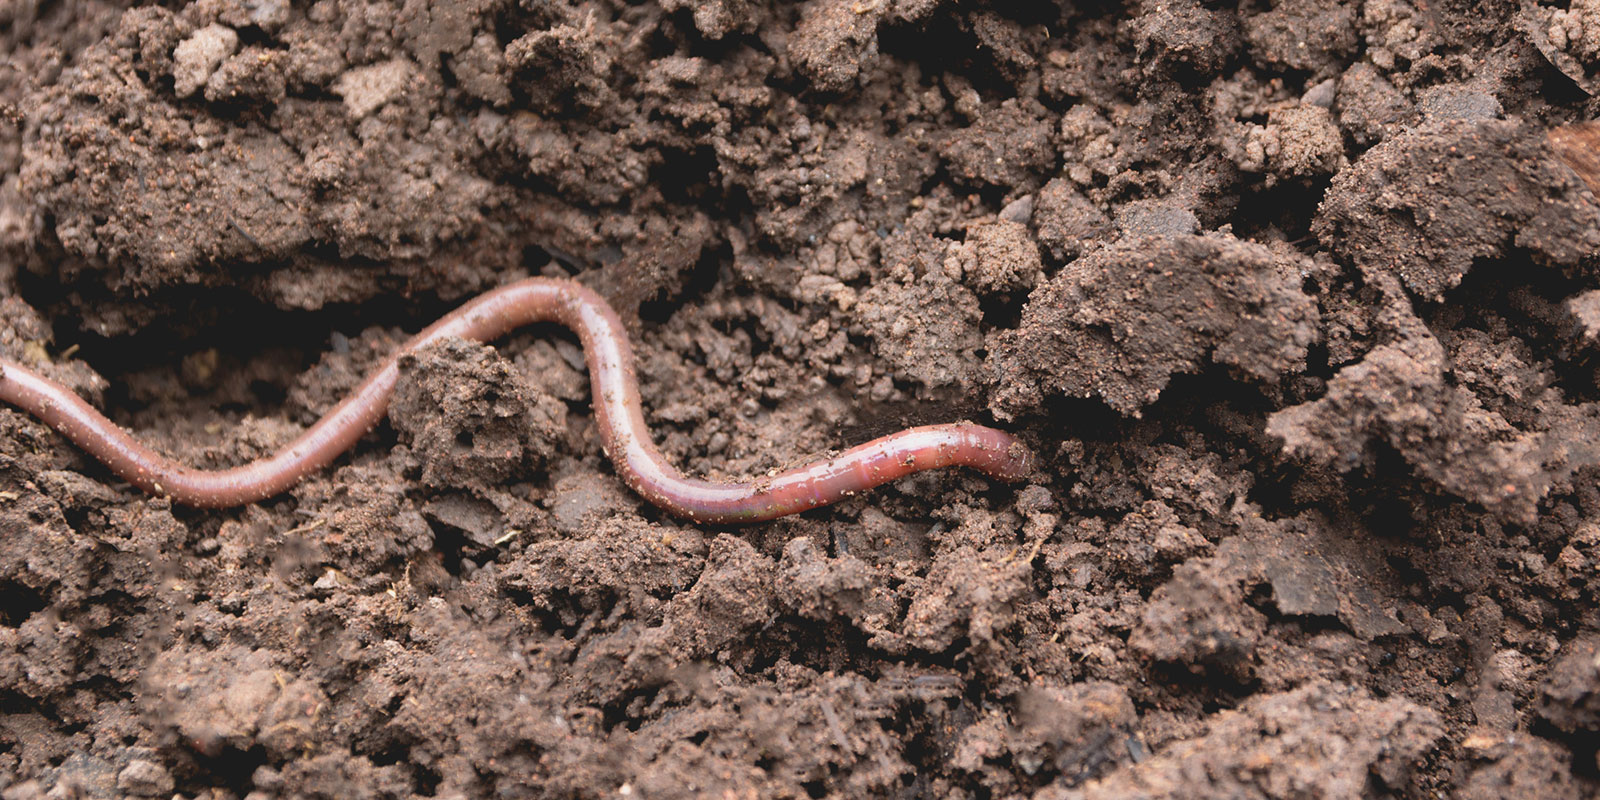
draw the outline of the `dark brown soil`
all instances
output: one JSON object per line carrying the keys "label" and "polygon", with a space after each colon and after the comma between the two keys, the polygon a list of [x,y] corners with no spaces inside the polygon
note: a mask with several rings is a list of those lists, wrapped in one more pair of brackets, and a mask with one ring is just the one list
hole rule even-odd
{"label": "dark brown soil", "polygon": [[0,20],[0,351],[67,383],[154,445],[196,466],[231,466],[272,450],[336,403],[402,337],[474,293],[528,274],[577,275],[612,298],[633,327],[647,415],[668,458],[696,475],[753,476],[910,424],[970,418],[1018,431],[1042,456],[1035,481],[1009,487],[963,472],[925,473],[797,518],[742,528],[694,527],[664,516],[624,488],[598,447],[577,341],[559,330],[533,327],[491,347],[452,341],[409,358],[390,418],[335,465],[279,498],[241,509],[201,513],[138,493],[27,415],[0,408],[0,798],[952,797],[957,798],[1580,798],[1600,794],[1600,189],[1581,135],[1548,132],[1600,117],[1600,3],[1595,0],[1180,0],[1064,3],[931,0],[320,0],[213,0],[126,9],[116,2],[8,0]]}

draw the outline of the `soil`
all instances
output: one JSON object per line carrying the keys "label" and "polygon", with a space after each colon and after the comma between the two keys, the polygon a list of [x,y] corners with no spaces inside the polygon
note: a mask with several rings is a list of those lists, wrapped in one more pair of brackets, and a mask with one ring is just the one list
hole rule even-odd
{"label": "soil", "polygon": [[331,407],[407,334],[476,292],[529,274],[574,275],[612,298],[633,328],[647,417],[669,461],[714,479],[760,475],[910,424],[970,419],[1014,430],[1040,454],[1038,474],[1013,487],[960,471],[923,473],[802,516],[746,527],[693,526],[666,516],[627,491],[599,449],[577,340],[556,328],[531,327],[491,346],[455,340],[408,358],[390,418],[331,468],[267,503],[201,512],[139,493],[32,418],[0,408],[0,798],[818,797],[1113,798],[1594,797],[1600,785],[1600,185],[1599,4],[1594,0],[1303,0],[1056,2],[676,0],[205,0],[128,8],[112,0],[9,1],[0,13],[0,351],[70,385],[153,445],[195,466],[231,466],[271,451]]}

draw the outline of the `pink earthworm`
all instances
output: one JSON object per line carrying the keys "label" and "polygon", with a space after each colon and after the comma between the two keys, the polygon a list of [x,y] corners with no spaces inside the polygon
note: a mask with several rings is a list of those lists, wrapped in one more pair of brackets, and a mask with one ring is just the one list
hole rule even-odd
{"label": "pink earthworm", "polygon": [[950,466],[969,466],[999,480],[1017,481],[1030,474],[1033,457],[1027,448],[1009,433],[967,422],[915,427],[868,442],[833,457],[748,482],[719,483],[687,478],[666,462],[650,438],[641,407],[631,350],[624,326],[612,307],[595,291],[569,280],[528,278],[482,294],[412,337],[343,401],[284,448],[267,457],[230,469],[202,470],[186,467],[145,447],[71,391],[14,362],[0,359],[0,398],[33,414],[141,489],[192,506],[214,508],[242,505],[277,495],[335,459],[375,426],[384,414],[398,378],[400,357],[449,336],[487,342],[530,322],[552,321],[576,331],[585,350],[597,423],[605,451],[628,486],[662,509],[695,522],[722,523],[763,521],[823,506],[914,472]]}

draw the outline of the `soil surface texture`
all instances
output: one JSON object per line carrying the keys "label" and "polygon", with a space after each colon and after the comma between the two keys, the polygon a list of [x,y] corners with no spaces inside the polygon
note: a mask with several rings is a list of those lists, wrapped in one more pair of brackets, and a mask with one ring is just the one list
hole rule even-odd
{"label": "soil surface texture", "polygon": [[599,447],[580,344],[557,326],[532,326],[490,345],[453,339],[406,358],[389,417],[334,464],[279,497],[237,509],[200,512],[136,490],[26,413],[0,407],[0,798],[1029,798],[1587,798],[1600,790],[1600,127],[1600,0],[803,0],[205,0],[134,6],[112,0],[0,1],[0,352],[70,386],[151,445],[196,467],[236,466],[276,449],[333,406],[408,335],[478,292],[530,275],[573,276],[612,299],[633,335],[646,417],[667,459],[693,476],[748,480],[911,425],[968,419],[1015,432],[1039,455],[1033,478],[1011,486],[962,470],[921,473],[800,516],[744,527],[695,526],[665,515],[627,490]]}

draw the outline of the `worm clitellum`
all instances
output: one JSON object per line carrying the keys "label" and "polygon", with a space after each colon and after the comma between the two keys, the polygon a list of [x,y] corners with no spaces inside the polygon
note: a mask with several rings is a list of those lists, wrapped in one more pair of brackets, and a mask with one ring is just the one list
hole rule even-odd
{"label": "worm clitellum", "polygon": [[915,427],[868,442],[834,457],[746,483],[717,483],[687,478],[666,462],[651,440],[643,417],[627,335],[617,314],[600,295],[573,281],[530,278],[487,292],[444,317],[408,341],[332,411],[275,454],[241,466],[213,471],[188,468],[147,448],[68,389],[10,361],[0,358],[0,398],[33,414],[141,489],[196,507],[230,507],[278,495],[346,450],[383,417],[397,380],[399,357],[448,336],[489,341],[530,322],[553,321],[576,331],[585,350],[598,429],[605,451],[628,486],[667,512],[699,522],[717,523],[761,521],[812,509],[920,470],[965,465],[1004,481],[1021,480],[1031,469],[1032,455],[1014,436],[971,422]]}

